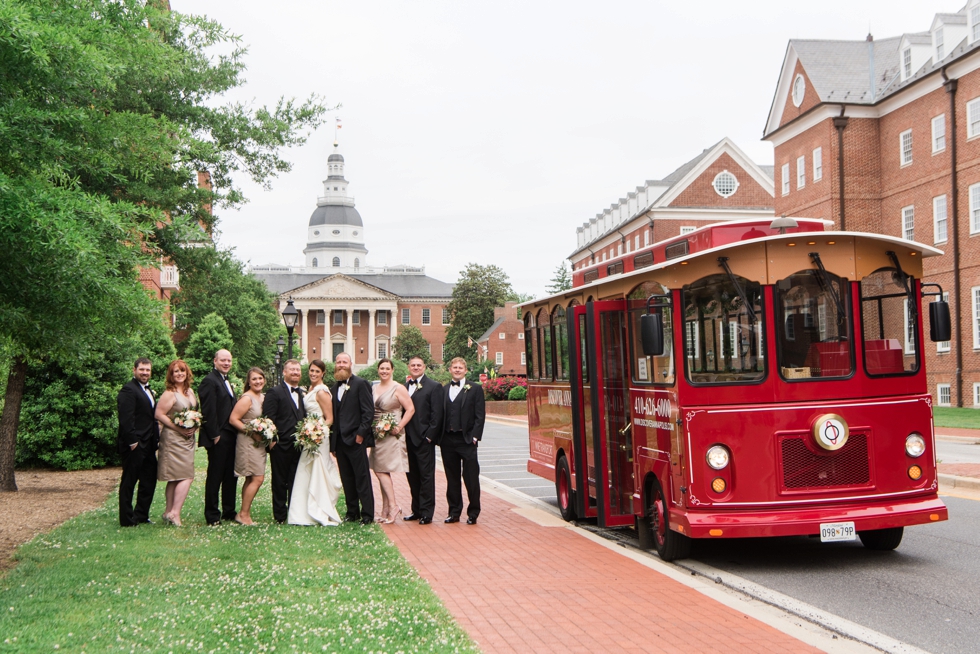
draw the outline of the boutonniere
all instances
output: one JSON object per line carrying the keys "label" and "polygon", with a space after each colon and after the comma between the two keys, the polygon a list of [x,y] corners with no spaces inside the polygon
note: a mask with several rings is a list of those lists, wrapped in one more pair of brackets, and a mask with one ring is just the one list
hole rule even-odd
{"label": "boutonniere", "polygon": [[150,393],[153,398],[156,399],[157,395],[157,393],[151,388],[149,388]]}
{"label": "boutonniere", "polygon": [[470,384],[465,384],[463,387],[464,392],[465,391],[467,391],[471,390],[471,386]]}
{"label": "boutonniere", "polygon": [[306,394],[308,391],[306,387],[300,386],[298,388],[302,394]]}

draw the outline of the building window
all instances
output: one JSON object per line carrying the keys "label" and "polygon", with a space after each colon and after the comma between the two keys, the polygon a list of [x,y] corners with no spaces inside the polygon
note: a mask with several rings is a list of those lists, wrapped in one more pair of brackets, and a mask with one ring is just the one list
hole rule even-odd
{"label": "building window", "polygon": [[326,321],[325,318],[325,311],[319,309],[316,314],[316,325],[324,325]]}
{"label": "building window", "polygon": [[947,208],[946,195],[938,196],[933,199],[934,227],[934,243],[946,242],[947,238]]}
{"label": "building window", "polygon": [[387,358],[387,342],[379,342],[377,345],[377,359]]}
{"label": "building window", "polygon": [[635,234],[634,245],[634,250],[640,248],[640,237],[638,233],[636,236]]}
{"label": "building window", "polygon": [[815,182],[822,179],[822,148],[819,147],[813,150],[813,181]]}
{"label": "building window", "polygon": [[[945,341],[941,342],[937,342],[937,352],[939,353],[950,352],[951,348],[951,344],[950,341]],[[948,303],[949,299],[949,292],[943,292],[942,296],[942,300]]]}
{"label": "building window", "polygon": [[980,184],[976,184],[969,187],[970,221],[970,234],[980,233]]}
{"label": "building window", "polygon": [[351,314],[352,325],[360,325],[360,310],[353,310]]}
{"label": "building window", "polygon": [[935,31],[934,36],[936,55],[936,62],[938,62],[945,58],[944,37],[944,32],[942,26]]}
{"label": "building window", "polygon": [[943,151],[945,148],[945,115],[941,114],[932,119],[932,135],[933,153],[937,153]]}
{"label": "building window", "polygon": [[972,301],[973,329],[973,349],[980,349],[980,287],[974,287],[971,289]]}
{"label": "building window", "polygon": [[333,325],[344,325],[343,315],[343,311],[339,310],[335,310],[333,313]]}
{"label": "building window", "polygon": [[431,343],[428,342],[426,344],[427,352],[430,356],[431,354]]}
{"label": "building window", "polygon": [[[521,352],[521,366],[526,366],[526,352]],[[980,385],[976,385],[976,386],[980,386]]]}
{"label": "building window", "polygon": [[497,351],[496,354],[495,360],[495,364],[499,366],[503,364],[503,352],[502,352]]}
{"label": "building window", "polygon": [[444,361],[445,361],[446,347],[445,343],[442,343],[441,347],[441,351],[440,358]]}
{"label": "building window", "polygon": [[801,189],[805,187],[805,171],[806,165],[805,160],[805,156],[801,156],[797,158],[796,166],[797,172],[797,188]]}
{"label": "building window", "polygon": [[910,47],[903,50],[903,79],[906,79],[912,76],[911,61],[911,49]]}
{"label": "building window", "polygon": [[914,206],[910,206],[902,209],[902,236],[905,240],[914,241]]}
{"label": "building window", "polygon": [[714,177],[712,185],[717,194],[724,198],[731,197],[736,191],[739,185],[737,178],[726,169]]}
{"label": "building window", "polygon": [[524,338],[524,334],[523,332],[519,332],[517,336],[518,340],[523,340]]}
{"label": "building window", "polygon": [[950,384],[937,384],[937,405],[942,406],[951,406],[951,389]]}
{"label": "building window", "polygon": [[903,167],[912,163],[912,130],[908,130],[900,134],[900,162]]}
{"label": "building window", "polygon": [[790,168],[789,163],[784,163],[781,168],[782,193],[784,196],[789,194],[790,190],[790,183],[789,178]]}
{"label": "building window", "polygon": [[506,338],[506,334],[504,332],[500,332],[498,336],[499,340],[503,340]]}
{"label": "building window", "polygon": [[442,325],[450,325],[450,314],[448,308],[442,308]]}
{"label": "building window", "polygon": [[405,325],[410,324],[410,308],[403,308],[401,311],[401,323]]}
{"label": "building window", "polygon": [[798,74],[794,81],[792,89],[792,100],[795,107],[800,107],[803,101],[805,93],[805,81],[802,75]]}
{"label": "building window", "polygon": [[429,308],[422,308],[422,325],[431,325],[431,313]]}
{"label": "building window", "polygon": [[387,319],[388,311],[378,311],[377,316],[377,325],[384,326],[388,323]]}
{"label": "building window", "polygon": [[317,258],[313,258],[312,261],[312,267],[316,268],[317,266],[318,268],[318,260]]}
{"label": "building window", "polygon": [[648,246],[650,242],[650,232],[645,230],[644,235],[644,246]]}
{"label": "building window", "polygon": [[340,258],[338,257],[334,257],[332,261],[332,266],[335,267],[340,267]]}
{"label": "building window", "polygon": [[971,34],[971,43],[980,39],[980,4],[973,6],[970,12]]}
{"label": "building window", "polygon": [[354,268],[357,269],[358,269],[360,264],[359,259],[360,258],[355,258],[354,261]]}
{"label": "building window", "polygon": [[696,226],[681,226],[680,229],[680,235],[685,235],[691,233],[696,230]]}
{"label": "building window", "polygon": [[968,138],[971,138],[980,135],[980,98],[967,102],[967,124]]}

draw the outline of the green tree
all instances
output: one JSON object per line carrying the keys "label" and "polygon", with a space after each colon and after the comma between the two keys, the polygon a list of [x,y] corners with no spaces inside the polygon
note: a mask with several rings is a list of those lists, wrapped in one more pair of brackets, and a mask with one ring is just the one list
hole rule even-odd
{"label": "green tree", "polygon": [[562,261],[556,270],[549,286],[546,287],[546,292],[550,295],[566,291],[572,288],[572,279],[567,265],[567,261]]}
{"label": "green tree", "polygon": [[224,319],[218,313],[211,313],[203,318],[195,331],[188,340],[184,355],[185,360],[192,371],[196,379],[200,380],[210,372],[214,364],[214,354],[221,349],[233,350],[234,343],[227,324]]}
{"label": "green tree", "polygon": [[[0,491],[16,491],[14,472],[18,426],[29,366],[75,358],[84,361],[94,351],[122,351],[124,340],[162,318],[162,303],[149,297],[138,282],[137,271],[167,255],[191,233],[202,238],[201,226],[212,227],[211,206],[235,206],[244,200],[232,177],[241,172],[262,185],[290,165],[278,155],[282,148],[305,142],[306,131],[319,125],[326,110],[315,97],[301,103],[282,99],[272,109],[219,102],[222,93],[241,85],[245,51],[234,36],[212,21],[167,11],[163,3],[138,0],[2,0],[0,8],[0,228],[0,328],[11,356],[0,428]],[[207,172],[211,185],[198,184],[198,171]]]}
{"label": "green tree", "polygon": [[419,328],[411,325],[407,325],[400,329],[393,341],[393,354],[397,359],[406,363],[413,357],[420,356],[427,366],[431,363],[431,356],[429,352],[429,343],[425,340],[424,336]]}
{"label": "green tree", "polygon": [[466,266],[454,288],[451,301],[447,306],[452,324],[446,330],[445,360],[448,361],[457,356],[465,358],[471,370],[476,366],[476,340],[494,323],[494,308],[504,306],[505,301],[512,290],[507,274],[495,265],[484,266],[471,263]]}

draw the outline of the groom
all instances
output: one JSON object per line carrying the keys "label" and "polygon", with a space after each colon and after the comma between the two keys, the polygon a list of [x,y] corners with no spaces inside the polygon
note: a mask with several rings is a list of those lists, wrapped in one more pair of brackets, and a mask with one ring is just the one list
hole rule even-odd
{"label": "groom", "polygon": [[302,390],[299,386],[302,372],[300,362],[292,358],[283,365],[283,383],[266,392],[262,410],[264,416],[272,420],[276,426],[278,441],[270,444],[270,457],[272,476],[271,490],[274,520],[282,525],[287,520],[289,504],[292,498],[292,489],[302,449],[295,445],[295,433],[297,425],[305,418],[306,414]]}
{"label": "groom", "polygon": [[329,448],[336,456],[346,502],[345,522],[359,521],[363,524],[371,524],[374,516],[374,502],[372,485],[370,480],[367,448],[375,446],[372,425],[374,417],[374,402],[371,384],[365,379],[352,375],[350,355],[341,352],[335,359],[333,402],[334,421]]}

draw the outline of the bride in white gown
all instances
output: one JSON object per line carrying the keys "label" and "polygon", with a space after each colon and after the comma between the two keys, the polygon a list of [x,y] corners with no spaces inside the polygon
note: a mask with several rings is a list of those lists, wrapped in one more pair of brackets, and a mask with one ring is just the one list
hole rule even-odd
{"label": "bride in white gown", "polygon": [[[304,449],[299,461],[292,490],[287,524],[337,526],[342,521],[337,508],[341,483],[338,469],[329,450],[329,443],[326,438],[315,455]],[[333,419],[332,410],[332,397],[328,388],[322,382],[325,366],[321,360],[314,360],[309,367],[311,387],[303,399],[307,415],[316,415],[324,419],[328,431]]]}

